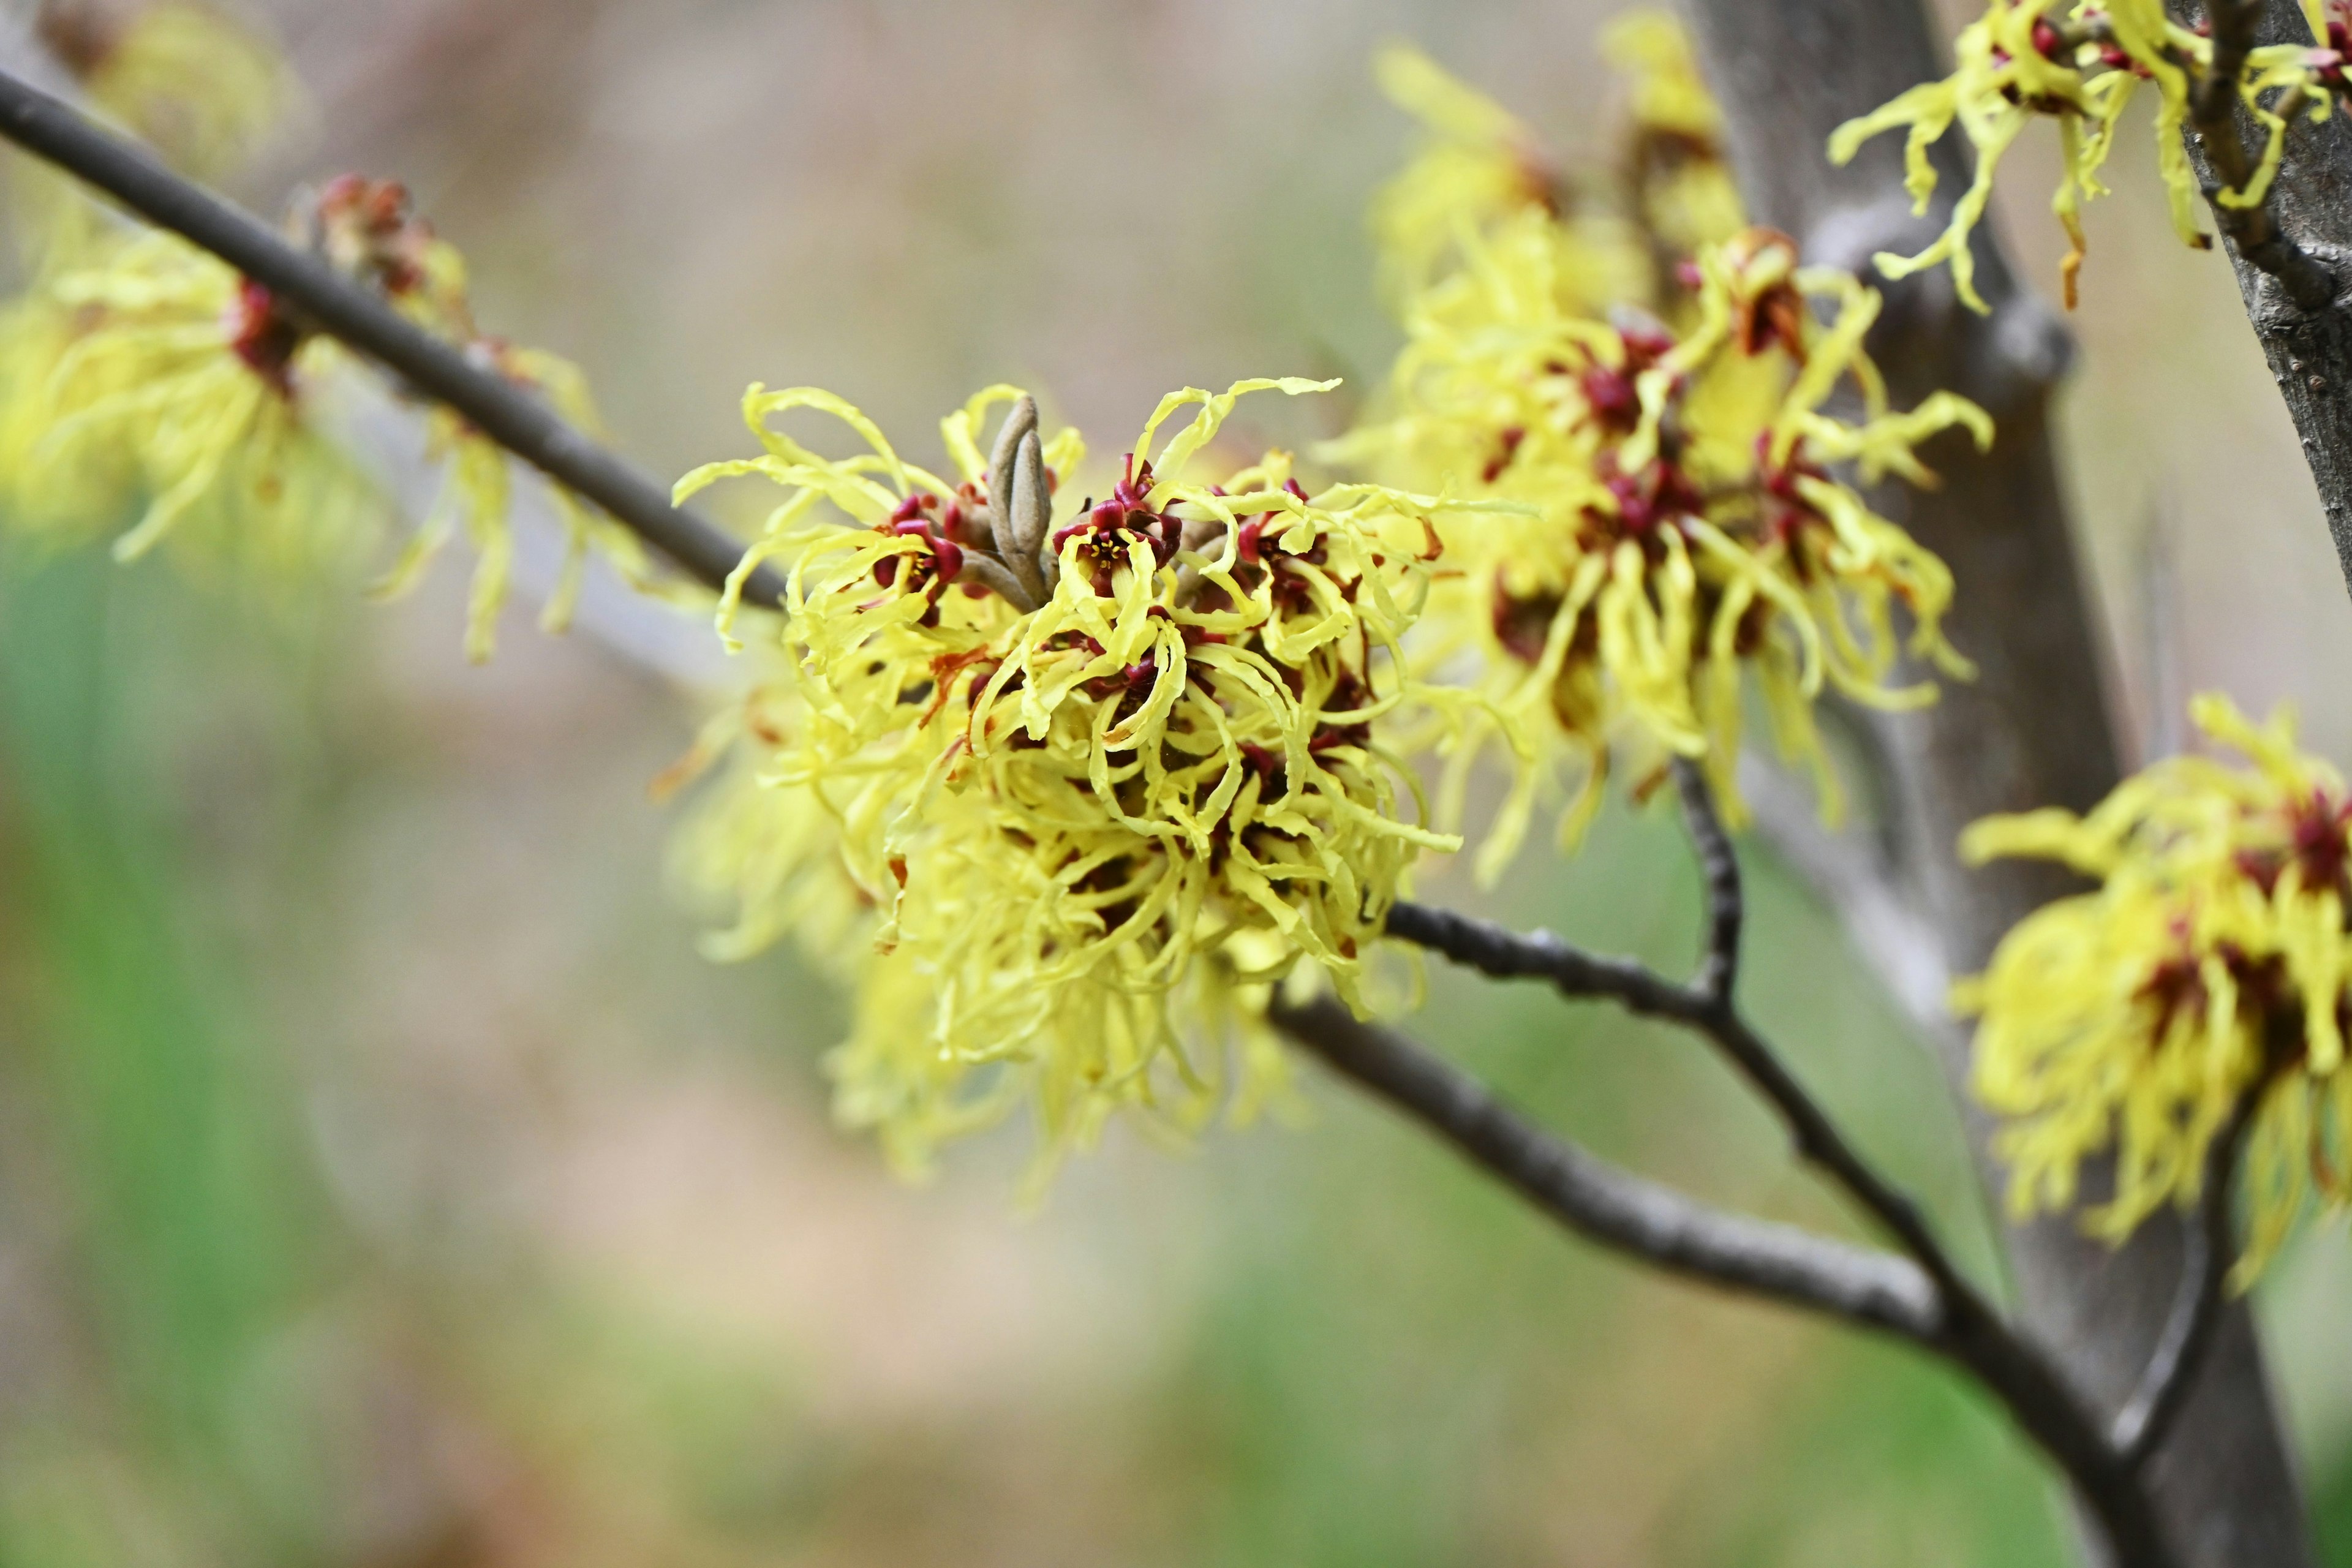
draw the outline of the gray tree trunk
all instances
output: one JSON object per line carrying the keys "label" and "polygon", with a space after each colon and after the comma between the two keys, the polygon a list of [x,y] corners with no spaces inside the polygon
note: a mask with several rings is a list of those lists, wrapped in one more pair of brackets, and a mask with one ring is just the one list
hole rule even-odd
{"label": "gray tree trunk", "polygon": [[[1888,289],[1888,311],[1874,344],[1900,404],[1946,385],[1982,402],[2000,426],[1988,458],[1948,437],[1927,455],[1945,483],[1931,492],[1891,487],[1873,499],[1952,567],[1958,589],[1948,634],[1981,670],[1975,683],[1948,682],[1934,709],[1866,722],[1882,775],[1884,829],[1857,880],[1854,846],[1835,852],[1848,890],[1871,906],[1863,942],[1924,1019],[1953,1082],[1965,1089],[1967,1038],[1939,1014],[1944,977],[1978,971],[2012,923],[2069,886],[2049,868],[2019,862],[1966,871],[1953,853],[1960,829],[1984,814],[2048,805],[2088,808],[2118,779],[2119,758],[2103,683],[2103,641],[2072,544],[2048,421],[2048,396],[2072,350],[2051,310],[2017,284],[1988,228],[1976,247],[1979,288],[1995,311],[1986,319],[1959,309],[1942,269]],[[1751,212],[1798,238],[1807,258],[1864,270],[1877,249],[1916,250],[1944,226],[1942,211],[1915,220],[1900,184],[1899,135],[1871,143],[1847,169],[1832,169],[1822,152],[1832,129],[1945,68],[1919,0],[1684,0],[1728,120],[1730,151]],[[2168,1523],[2192,1568],[2309,1568],[2316,1560],[2251,1321],[2242,1305],[2231,1311],[2202,1379],[2152,1472]],[[2166,1215],[2118,1251],[2086,1238],[2066,1219],[2009,1227],[2004,1237],[2024,1319],[2104,1409],[2127,1398],[2167,1314],[2182,1251],[2180,1226]],[[2339,395],[2326,404],[2346,477],[2352,477],[2352,362]],[[1997,1197],[2004,1182],[1977,1119],[1970,1124],[1979,1170]],[[1965,186],[1964,166],[1947,146],[1941,203]],[[2352,247],[2352,205],[2338,190],[2330,216]]]}

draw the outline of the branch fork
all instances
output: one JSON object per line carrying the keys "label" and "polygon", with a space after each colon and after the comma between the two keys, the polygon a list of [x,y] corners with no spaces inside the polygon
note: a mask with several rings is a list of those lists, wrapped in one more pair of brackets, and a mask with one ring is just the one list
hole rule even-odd
{"label": "branch fork", "polygon": [[2232,1258],[2231,1177],[2263,1087],[2251,1088],[2207,1153],[2206,1176],[2172,1314],[2131,1398],[2110,1420],[2098,1416],[2050,1356],[1961,1272],[1916,1205],[1863,1156],[1738,1009],[1735,998],[1745,908],[1739,863],[1702,768],[1685,759],[1672,769],[1705,889],[1705,938],[1692,980],[1680,983],[1632,960],[1586,952],[1543,931],[1523,935],[1453,911],[1401,902],[1389,912],[1386,932],[1494,978],[1541,978],[1569,998],[1611,1000],[1633,1014],[1677,1023],[1710,1043],[1780,1115],[1797,1151],[1896,1243],[1889,1254],[1721,1212],[1616,1168],[1512,1111],[1465,1072],[1396,1032],[1355,1018],[1333,998],[1274,1007],[1273,1022],[1328,1065],[1413,1118],[1570,1228],[1602,1245],[1726,1289],[1779,1301],[1906,1339],[1974,1375],[2069,1476],[2106,1530],[2124,1564],[2164,1568],[2179,1560],[2157,1517],[2147,1470],[2192,1391],[2220,1323]]}

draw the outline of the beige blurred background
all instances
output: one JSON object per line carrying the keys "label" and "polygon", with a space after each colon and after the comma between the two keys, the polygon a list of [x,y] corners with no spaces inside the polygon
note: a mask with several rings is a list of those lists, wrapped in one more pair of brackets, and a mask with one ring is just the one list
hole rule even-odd
{"label": "beige blurred background", "polygon": [[[519,605],[488,669],[460,657],[464,563],[453,556],[415,602],[378,609],[352,593],[274,618],[90,560],[10,567],[0,616],[0,1561],[37,1565],[1160,1564],[2032,1564],[2067,1561],[2044,1477],[1980,1401],[1903,1352],[1636,1275],[1564,1239],[1339,1089],[1304,1074],[1305,1124],[1219,1134],[1177,1157],[1116,1134],[1031,1213],[1013,1201],[1024,1131],[982,1140],[917,1191],[828,1122],[817,1063],[841,1009],[789,956],[714,968],[663,882],[665,816],[645,785],[689,740],[696,711],[668,681],[590,636],[543,639]],[[1407,140],[1368,79],[1372,47],[1405,36],[1524,113],[1569,157],[1607,158],[1613,91],[1593,46],[1603,4],[758,4],[746,0],[279,0],[265,6],[312,100],[240,195],[273,209],[290,181],[351,169],[403,178],[472,262],[485,326],[583,362],[621,446],[666,476],[746,447],[734,405],[749,381],[837,389],[927,455],[937,416],[990,380],[1032,383],[1114,455],[1166,388],[1281,373],[1374,377],[1393,341],[1371,297],[1360,209]],[[2202,687],[2301,704],[2316,748],[2352,762],[2352,604],[2224,266],[2172,241],[2139,144],[2093,223],[2066,451],[2122,688],[2144,746],[2168,744],[2161,708]],[[1706,1059],[1654,1031],[1437,977],[1445,1043],[1595,1145],[1714,1195],[1830,1226],[1842,1223]],[[1843,1113],[1980,1249],[1982,1222],[1937,1079],[1817,909],[1767,867],[1755,918],[1757,1003]],[[2352,1563],[2352,1248],[2316,1233],[2275,1270],[2260,1305],[2336,1562]],[[1510,916],[1681,962],[1695,900],[1670,822],[1617,812],[1572,866],[1533,856],[1497,901]],[[2055,279],[2049,148],[2017,153],[2001,216],[2037,280]],[[1256,436],[1303,443],[1345,419],[1347,396],[1254,410]]]}

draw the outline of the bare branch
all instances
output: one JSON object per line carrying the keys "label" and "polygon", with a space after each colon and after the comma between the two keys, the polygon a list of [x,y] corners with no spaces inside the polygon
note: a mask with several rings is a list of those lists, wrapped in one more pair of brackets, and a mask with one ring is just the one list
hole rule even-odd
{"label": "bare branch", "polygon": [[1547,930],[1520,935],[1496,924],[1445,910],[1401,901],[1389,911],[1385,934],[1438,952],[1457,963],[1497,979],[1542,979],[1570,997],[1616,1000],[1638,1015],[1685,1021],[1700,1004],[1690,991],[1633,960],[1590,953],[1567,943]]}
{"label": "bare branch", "polygon": [[2110,1442],[2128,1464],[2141,1466],[2157,1451],[2194,1386],[2221,1319],[2227,1279],[2236,1257],[2231,1197],[2239,1156],[2268,1083],[2263,1080],[2245,1089],[2227,1123],[2208,1147],[2195,1224],[2187,1226],[2180,1287],[2169,1318],[2136,1392],[2112,1425]]}
{"label": "bare branch", "polygon": [[[311,255],[292,246],[262,222],[163,167],[143,151],[100,129],[74,108],[0,71],[0,135],[110,195],[132,212],[211,252],[275,295],[313,326],[373,359],[419,395],[450,407],[481,433],[634,531],[692,577],[714,588],[721,586],[745,552],[742,544],[696,514],[673,506],[667,488],[565,421],[543,401],[471,361]],[[746,584],[745,599],[772,607],[782,599],[779,578],[763,568]]]}
{"label": "bare branch", "polygon": [[1718,1004],[1729,1005],[1737,981],[1744,911],[1744,900],[1739,862],[1702,769],[1687,758],[1675,758],[1672,767],[1705,885],[1708,926],[1705,952],[1692,986]]}
{"label": "bare branch", "polygon": [[[1587,954],[1546,931],[1522,937],[1490,922],[1410,903],[1399,903],[1388,915],[1387,934],[1423,946],[1495,978],[1544,978],[1569,997],[1613,999],[1636,1014],[1677,1023],[1712,1043],[1771,1105],[1786,1125],[1801,1158],[1818,1166],[1893,1236],[1920,1266],[1979,1315],[1990,1317],[1992,1310],[1953,1264],[1915,1202],[1874,1170],[1726,994],[1714,994],[1699,984],[1678,985],[1633,961]],[[1718,908],[1714,923],[1718,938],[1727,922],[1737,942],[1737,859],[1727,881],[1720,868],[1710,868],[1708,881],[1719,899],[1727,885],[1733,910],[1728,921]],[[1694,777],[1685,790],[1697,821],[1713,822],[1715,812],[1703,778]],[[1730,853],[1718,824],[1712,829],[1712,842]],[[1702,858],[1709,854],[1707,834],[1702,830]]]}
{"label": "bare branch", "polygon": [[1276,1005],[1269,1016],[1300,1047],[1425,1128],[1556,1220],[1591,1241],[1717,1288],[1759,1296],[1931,1345],[1940,1330],[1940,1314],[1928,1277],[1904,1258],[1852,1247],[1795,1228],[1726,1214],[1613,1166],[1520,1117],[1470,1075],[1400,1034],[1358,1020],[1337,1000],[1327,996],[1300,1006]]}
{"label": "bare branch", "polygon": [[1905,1338],[1971,1373],[2072,1479],[2117,1548],[2116,1563],[2132,1568],[2170,1568],[2178,1561],[2160,1533],[2144,1488],[2047,1358],[1961,1283],[1906,1259],[1854,1248],[1792,1228],[1725,1214],[1611,1165],[1519,1116],[1468,1074],[1402,1035],[1355,1018],[1342,1004],[1327,996],[1303,1005],[1275,1003],[1268,1017],[1300,1047],[1416,1121],[1570,1229],[1622,1253],[1723,1289],[1794,1305]]}

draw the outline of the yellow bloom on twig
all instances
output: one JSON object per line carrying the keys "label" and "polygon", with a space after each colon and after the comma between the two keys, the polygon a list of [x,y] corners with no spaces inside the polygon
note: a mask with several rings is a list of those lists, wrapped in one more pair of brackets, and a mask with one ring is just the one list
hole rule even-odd
{"label": "yellow bloom on twig", "polygon": [[[1984,214],[1999,163],[2024,127],[2038,117],[2054,121],[2060,132],[2061,180],[2052,204],[2072,243],[2062,267],[2064,297],[2071,309],[2087,243],[2079,215],[2084,201],[2108,193],[2101,176],[2126,110],[2143,82],[2155,89],[2157,155],[2175,227],[2184,241],[2201,249],[2212,243],[2197,221],[2199,189],[2182,139],[2194,95],[2213,67],[2212,42],[2169,19],[2161,0],[1991,0],[1984,15],[1963,29],[1954,45],[1955,70],[1944,80],[1918,85],[1874,111],[1839,127],[1829,142],[1832,160],[1843,165],[1869,140],[1890,130],[1906,130],[1906,183],[1919,214],[1927,214],[1939,181],[1931,149],[1956,124],[1974,152],[1975,174],[1938,239],[1913,257],[1881,255],[1877,265],[1891,279],[1948,263],[1961,300],[1979,311],[1988,309],[1976,289],[1969,236]],[[2224,207],[2259,206],[2280,165],[2288,124],[2298,116],[2324,122],[2345,89],[2344,29],[2332,26],[2315,0],[2305,0],[2305,11],[2322,47],[2280,44],[2252,49],[2232,89],[2266,139],[2246,186],[2215,197]]]}
{"label": "yellow bloom on twig", "polygon": [[[176,536],[278,581],[294,580],[365,543],[383,509],[324,407],[327,383],[358,369],[356,361],[263,288],[175,237],[109,226],[96,228],[0,316],[0,468],[10,488],[7,523],[21,533],[62,540],[113,527],[134,507],[145,510],[114,547],[128,561]],[[289,227],[306,248],[513,384],[546,398],[576,426],[595,434],[599,423],[582,373],[567,360],[480,334],[472,319],[462,258],[415,215],[404,186],[345,175],[297,200]],[[509,586],[517,483],[512,458],[446,406],[416,403],[430,461],[442,471],[439,496],[379,586],[388,595],[410,586],[446,541],[462,528],[478,552],[466,633],[468,656],[486,659]],[[666,592],[640,540],[570,493],[549,484],[544,489],[570,548],[541,621],[552,631],[567,623],[592,552],[639,589]]]}
{"label": "yellow bloom on twig", "polygon": [[82,266],[47,278],[0,322],[0,463],[5,463],[10,525],[40,537],[67,538],[110,526],[136,508],[136,521],[113,542],[118,559],[133,560],[172,537],[211,557],[270,573],[303,571],[353,545],[373,507],[372,490],[340,451],[315,430],[309,406],[318,381],[340,357],[335,345],[303,330],[269,294],[216,259],[170,235],[115,235]]}
{"label": "yellow bloom on twig", "polygon": [[2191,708],[2201,731],[2248,758],[2250,768],[2192,756],[2159,763],[2125,783],[2086,817],[2052,809],[1983,821],[1962,839],[1969,860],[2020,856],[2060,861],[2099,885],[2030,915],[2003,940],[1985,974],[1956,988],[1957,1005],[1979,1017],[1974,1081],[1980,1100],[2005,1122],[1996,1146],[2012,1168],[2011,1205],[2021,1214],[2074,1205],[2085,1160],[2112,1152],[2116,1165],[2113,1195],[2084,1215],[2091,1231],[2118,1242],[2159,1206],[2198,1198],[2208,1147],[2244,1094],[2261,1096],[2245,1157],[2244,1199],[2252,1228],[2238,1282],[2252,1279],[2313,1193],[2335,1205],[2352,1196],[2345,1162],[2352,1116],[2352,1078],[2344,1062],[2352,951],[2346,916],[2352,904],[2352,795],[2335,768],[2298,752],[2287,713],[2258,728],[2221,697],[2203,696]]}
{"label": "yellow bloom on twig", "polygon": [[[1326,450],[1400,481],[1521,503],[1520,515],[1456,518],[1444,524],[1447,564],[1425,631],[1431,667],[1473,654],[1521,773],[1481,859],[1491,876],[1515,848],[1551,758],[1565,749],[1588,760],[1587,782],[1562,826],[1571,837],[1590,810],[1622,719],[1654,750],[1701,759],[1735,810],[1742,670],[1754,671],[1783,752],[1815,767],[1828,807],[1835,793],[1812,721],[1811,702],[1825,685],[1876,707],[1931,701],[1933,686],[1896,672],[1906,652],[1952,676],[1969,671],[1938,629],[1952,592],[1948,571],[1832,470],[1850,463],[1866,483],[1889,474],[1929,483],[1914,448],[1955,426],[1988,442],[1990,421],[1969,402],[1945,393],[1895,413],[1861,342],[1879,307],[1878,296],[1843,273],[1800,268],[1787,238],[1760,229],[1701,254],[1685,331],[1628,316],[1609,326],[1562,310],[1541,279],[1474,244],[1466,274],[1481,289],[1479,309],[1417,313],[1376,420]],[[1843,392],[1859,405],[1853,419],[1823,411]],[[1454,799],[1475,746],[1456,752]]]}
{"label": "yellow bloom on twig", "polygon": [[[763,455],[705,467],[680,483],[681,498],[725,477],[761,475],[786,491],[748,562],[788,561],[782,646],[799,710],[763,769],[772,788],[802,791],[838,824],[843,865],[880,910],[875,939],[925,996],[923,1044],[860,1033],[836,1058],[845,1107],[910,1107],[1031,1105],[1048,1156],[1087,1142],[1122,1106],[1186,1130],[1233,1096],[1255,1099],[1278,1059],[1247,1020],[1268,989],[1305,966],[1360,1006],[1363,967],[1418,850],[1456,844],[1420,825],[1412,774],[1381,746],[1378,729],[1420,695],[1404,678],[1400,642],[1420,611],[1436,542],[1431,520],[1457,503],[1364,484],[1307,490],[1279,452],[1211,484],[1192,473],[1240,395],[1328,386],[1287,378],[1171,394],[1152,415],[1103,500],[1064,505],[1083,447],[1073,432],[1043,437],[1033,403],[1012,387],[991,387],[942,423],[951,477],[915,467],[855,406],[817,389],[751,390],[744,409]],[[862,451],[825,458],[772,423],[796,409],[825,413],[855,433]],[[1232,1049],[1203,1049],[1186,1016],[1223,1017]],[[1013,405],[988,458],[975,435],[994,406]],[[884,1086],[910,1062],[938,1081]],[[1019,1091],[962,1092],[1010,1074]]]}

